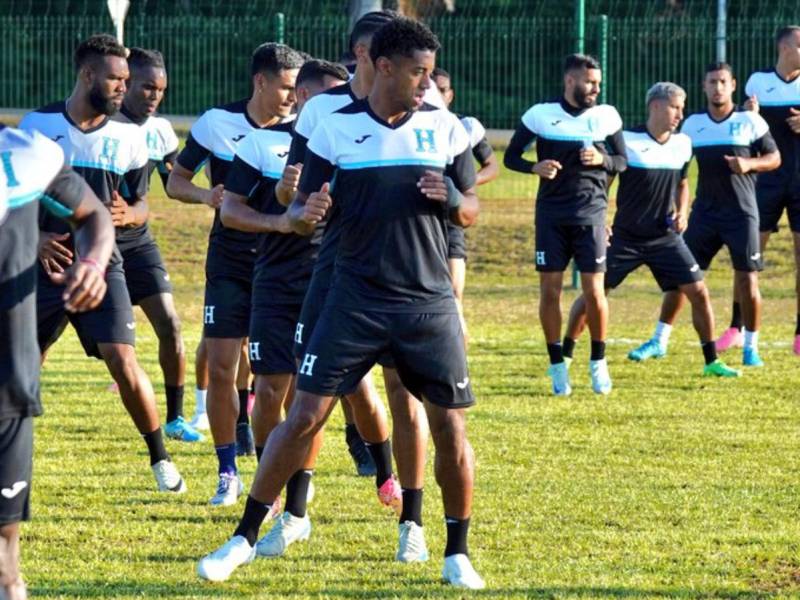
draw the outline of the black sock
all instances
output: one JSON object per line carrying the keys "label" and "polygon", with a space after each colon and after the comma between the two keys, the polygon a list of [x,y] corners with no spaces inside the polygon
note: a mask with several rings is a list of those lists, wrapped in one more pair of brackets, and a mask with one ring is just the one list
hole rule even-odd
{"label": "black sock", "polygon": [[563,339],[562,348],[562,353],[564,358],[573,358],[574,351],[576,340],[565,336]]}
{"label": "black sock", "polygon": [[800,312],[797,316],[797,322],[796,326],[795,335],[800,335]]}
{"label": "black sock", "polygon": [[705,364],[707,365],[712,363],[717,359],[717,355],[716,346],[714,341],[709,341],[707,342],[701,342],[702,351],[704,356]]}
{"label": "black sock", "polygon": [[444,555],[446,557],[456,554],[468,554],[467,538],[470,521],[470,517],[462,520],[449,517],[445,517],[447,532],[447,540]]}
{"label": "black sock", "polygon": [[423,489],[402,489],[402,509],[399,521],[401,523],[408,521],[413,521],[422,528],[422,515],[423,493]]}
{"label": "black sock", "polygon": [[591,340],[591,351],[590,360],[600,360],[605,358],[605,347],[606,345],[604,341],[599,341]]}
{"label": "black sock", "polygon": [[309,470],[300,470],[294,473],[287,483],[286,488],[286,501],[285,510],[296,517],[304,517],[306,514],[308,490],[313,471]]}
{"label": "black sock", "polygon": [[162,432],[160,427],[154,431],[146,434],[142,434],[142,436],[147,445],[150,456],[150,464],[153,465],[162,460],[169,460],[170,457],[164,446]]}
{"label": "black sock", "polygon": [[730,328],[742,329],[742,325],[741,306],[739,302],[734,301],[732,307],[732,315],[730,324]]}
{"label": "black sock", "polygon": [[251,546],[255,546],[257,540],[260,527],[270,510],[271,504],[264,504],[257,501],[248,495],[243,515],[238,526],[234,533],[234,536],[239,535],[245,537]]}
{"label": "black sock", "polygon": [[236,423],[249,423],[249,417],[247,411],[249,392],[248,388],[243,390],[238,390],[239,406],[239,415]]}
{"label": "black sock", "polygon": [[557,364],[563,362],[563,352],[561,343],[557,342],[552,344],[547,344],[547,350],[551,364]]}
{"label": "black sock", "polygon": [[346,443],[350,447],[355,440],[360,439],[360,435],[355,424],[353,423],[346,423],[345,427],[345,431]]}
{"label": "black sock", "polygon": [[264,446],[255,446],[255,449],[257,460],[259,463],[264,450]]}
{"label": "black sock", "polygon": [[367,448],[371,455],[376,466],[376,486],[379,488],[391,477],[393,472],[392,467],[392,460],[391,443],[388,438],[385,442],[373,444],[367,443]]}
{"label": "black sock", "polygon": [[184,385],[174,386],[165,385],[165,390],[167,411],[167,415],[166,419],[168,423],[173,421],[183,416]]}

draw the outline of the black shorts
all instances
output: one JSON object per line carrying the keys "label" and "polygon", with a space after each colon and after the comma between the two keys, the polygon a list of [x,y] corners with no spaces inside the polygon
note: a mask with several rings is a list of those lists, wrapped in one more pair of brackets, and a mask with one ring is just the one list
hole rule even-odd
{"label": "black shorts", "polygon": [[87,356],[102,358],[97,344],[106,343],[116,343],[135,346],[135,319],[122,267],[114,264],[106,273],[107,291],[100,305],[91,311],[76,314],[66,312],[62,298],[64,287],[53,284],[40,268],[39,285],[37,292],[37,316],[39,348],[41,352],[47,350],[60,336],[69,321],[76,331]]}
{"label": "black shorts", "polygon": [[250,324],[252,281],[238,277],[222,275],[207,275],[203,313],[203,336],[210,338],[244,338],[248,336]]}
{"label": "black shorts", "polygon": [[33,441],[33,417],[24,417],[0,420],[0,525],[15,523],[29,520],[29,503],[32,473]]}
{"label": "black shorts", "polygon": [[757,218],[744,215],[737,221],[725,221],[712,218],[705,214],[692,211],[687,228],[683,235],[685,242],[702,270],[707,270],[712,261],[723,245],[728,247],[734,269],[743,272],[754,272],[764,269],[760,248],[759,222]]}
{"label": "black shorts", "polygon": [[294,356],[299,362],[304,356],[309,342],[327,297],[333,273],[333,266],[329,268],[315,269],[309,284],[296,325],[294,336]]}
{"label": "black shorts", "polygon": [[391,354],[402,383],[413,395],[445,408],[464,408],[474,404],[460,320],[457,313],[391,313],[350,309],[326,306],[320,316],[298,370],[297,389],[325,396],[351,393],[384,352]]}
{"label": "black shorts", "polygon": [[151,296],[166,293],[172,293],[172,288],[169,276],[157,245],[154,240],[149,240],[145,243],[134,247],[121,250],[126,282],[132,305],[138,305],[140,301]]}
{"label": "black shorts", "polygon": [[773,232],[778,230],[778,223],[785,209],[792,232],[800,232],[800,186],[791,178],[779,178],[773,175],[771,176],[765,173],[759,176],[756,183],[756,195],[759,214],[759,227],[761,232]]}
{"label": "black shorts", "polygon": [[466,260],[467,256],[465,234],[464,228],[448,221],[447,225],[448,259],[461,259]]}
{"label": "black shorts", "polygon": [[629,274],[642,265],[648,266],[662,291],[672,290],[679,286],[703,280],[703,272],[683,239],[677,235],[668,235],[660,240],[644,243],[622,238],[616,235],[611,238],[611,242],[607,256],[607,271],[605,277],[605,287],[613,289],[620,285]]}
{"label": "black shorts", "polygon": [[542,272],[562,272],[566,270],[570,261],[574,257],[579,271],[583,273],[605,272],[606,267],[607,237],[605,225],[575,225],[551,223],[545,218],[537,217],[535,229],[535,254],[536,270]]}
{"label": "black shorts", "polygon": [[255,375],[289,374],[296,374],[296,362],[293,350],[297,324],[301,308],[300,305],[266,305],[259,306],[255,299],[250,321],[249,338],[249,354],[251,370]]}

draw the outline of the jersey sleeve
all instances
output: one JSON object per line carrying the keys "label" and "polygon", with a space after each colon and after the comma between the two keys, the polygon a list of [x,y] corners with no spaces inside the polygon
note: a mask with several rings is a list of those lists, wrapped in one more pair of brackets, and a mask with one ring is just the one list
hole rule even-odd
{"label": "jersey sleeve", "polygon": [[538,132],[538,120],[537,116],[538,112],[536,104],[530,108],[522,115],[521,120],[523,126],[535,136]]}
{"label": "jersey sleeve", "polygon": [[[533,123],[523,115],[523,119],[517,127],[508,145],[504,154],[504,165],[509,169],[520,172],[530,174],[535,163],[524,158],[523,155],[531,144],[536,140],[536,132],[526,124],[526,119],[532,127]],[[526,114],[530,113],[530,109]]]}
{"label": "jersey sleeve", "polygon": [[234,159],[225,181],[225,189],[237,195],[249,197],[261,181],[262,165],[262,158],[256,134],[251,133],[238,145]]}
{"label": "jersey sleeve", "polygon": [[457,189],[462,192],[475,186],[476,176],[469,136],[466,130],[461,122],[454,118],[454,123],[451,131],[450,140],[450,153],[452,158],[445,169],[445,175],[451,178]]}
{"label": "jersey sleeve", "polygon": [[474,157],[481,165],[485,165],[488,160],[493,154],[493,150],[485,136],[472,148],[472,153]]}
{"label": "jersey sleeve", "polygon": [[132,136],[131,149],[131,161],[128,168],[129,171],[145,167],[149,161],[149,154],[145,134],[138,126],[133,125],[132,127],[135,127],[136,134]]}
{"label": "jersey sleeve", "polygon": [[164,119],[164,125],[163,130],[165,149],[166,153],[165,160],[167,155],[175,154],[176,156],[179,146],[179,140],[171,124],[168,120]]}
{"label": "jersey sleeve", "polygon": [[303,167],[298,189],[301,193],[308,194],[319,190],[324,183],[332,181],[336,170],[334,150],[328,129],[324,123],[315,129],[308,142],[306,151],[302,161]]}
{"label": "jersey sleeve", "polygon": [[186,143],[183,149],[177,157],[177,163],[181,166],[195,173],[209,157],[211,153],[211,135],[209,130],[208,117],[209,112],[206,112],[195,122],[190,130]]}
{"label": "jersey sleeve", "polygon": [[291,144],[287,163],[292,165],[303,161],[306,153],[308,142],[312,134],[317,127],[319,121],[317,108],[317,104],[312,98],[304,107],[295,121]]}
{"label": "jersey sleeve", "polygon": [[178,151],[176,148],[175,150],[165,155],[156,165],[157,171],[164,187],[166,189],[168,179],[178,156]]}
{"label": "jersey sleeve", "polygon": [[745,94],[748,98],[756,94],[756,87],[757,85],[755,79],[757,74],[753,73],[748,79],[745,86]]}
{"label": "jersey sleeve", "polygon": [[752,149],[762,155],[772,153],[778,151],[777,145],[772,135],[769,130],[769,127],[765,120],[758,113],[747,113],[753,123],[753,135],[754,139],[751,145]]}
{"label": "jersey sleeve", "polygon": [[63,167],[55,177],[45,191],[41,199],[42,206],[52,215],[63,219],[71,217],[81,203],[86,192],[87,186],[83,178],[68,167]]}

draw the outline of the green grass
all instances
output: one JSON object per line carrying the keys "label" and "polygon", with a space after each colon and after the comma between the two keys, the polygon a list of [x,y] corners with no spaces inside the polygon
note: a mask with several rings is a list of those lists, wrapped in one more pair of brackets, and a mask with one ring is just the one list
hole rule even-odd
{"label": "green grass", "polygon": [[[549,395],[545,351],[536,311],[537,281],[532,263],[533,179],[507,173],[484,192],[482,221],[468,236],[470,252],[466,309],[471,329],[470,363],[478,404],[469,414],[469,434],[477,456],[477,483],[471,542],[472,558],[489,585],[483,596],[499,598],[729,598],[800,597],[800,425],[798,360],[787,345],[793,336],[795,308],[791,241],[786,229],[773,240],[763,278],[765,305],[762,352],[768,366],[737,381],[711,381],[700,377],[702,359],[687,311],[682,314],[666,359],[642,365],[627,362],[625,353],[651,333],[660,297],[649,273],[637,272],[611,299],[609,358],[616,389],[608,399],[595,397],[589,390],[586,340],[580,342],[573,367],[574,395],[566,400]],[[180,498],[154,494],[145,448],[115,395],[105,391],[110,379],[101,363],[85,357],[71,331],[53,348],[43,374],[45,416],[37,420],[33,521],[24,527],[24,571],[34,597],[92,598],[463,597],[438,583],[444,540],[440,496],[429,468],[424,516],[432,560],[425,565],[402,566],[392,561],[397,537],[395,520],[378,507],[371,481],[356,478],[344,445],[341,414],[336,410],[316,476],[317,496],[309,510],[315,527],[310,543],[293,547],[285,559],[253,562],[222,585],[210,585],[195,576],[196,559],[228,538],[243,506],[212,510],[207,503],[216,482],[212,444],[167,446],[189,482],[189,493]],[[172,274],[190,362],[200,333],[204,256],[210,211],[165,200],[157,182],[152,197],[153,226]],[[722,254],[708,275],[718,321],[724,326],[729,316],[730,263]],[[163,387],[156,359],[155,335],[138,312],[137,350],[154,383],[163,412]],[[254,460],[240,461],[246,484],[252,479]],[[741,356],[732,353],[724,357],[736,366]]]}

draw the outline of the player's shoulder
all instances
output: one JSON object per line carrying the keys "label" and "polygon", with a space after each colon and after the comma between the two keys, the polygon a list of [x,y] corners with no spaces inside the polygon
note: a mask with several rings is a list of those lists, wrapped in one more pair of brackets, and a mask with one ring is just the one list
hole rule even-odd
{"label": "player's shoulder", "polygon": [[63,114],[66,109],[66,101],[60,100],[48,104],[33,110],[32,113],[45,114]]}
{"label": "player's shoulder", "polygon": [[213,122],[219,120],[225,120],[233,118],[241,118],[246,116],[247,99],[242,99],[232,102],[215,105],[209,108],[200,115],[197,121],[204,121]]}
{"label": "player's shoulder", "polygon": [[599,104],[589,109],[602,118],[610,117],[618,119],[621,123],[621,117],[616,107],[610,104]]}
{"label": "player's shoulder", "polygon": [[4,125],[0,125],[0,148],[5,150],[20,151],[30,151],[43,159],[63,156],[63,152],[58,144],[36,130],[25,130]]}
{"label": "player's shoulder", "polygon": [[160,115],[156,114],[149,117],[147,124],[153,129],[158,131],[162,133],[169,133],[174,134],[174,128],[170,120]]}
{"label": "player's shoulder", "polygon": [[746,83],[746,87],[762,85],[768,85],[774,83],[777,78],[777,74],[773,68],[766,68],[757,70],[750,74]]}
{"label": "player's shoulder", "polygon": [[710,119],[706,111],[699,111],[690,114],[686,117],[681,128],[682,132],[693,127],[708,123]]}
{"label": "player's shoulder", "polygon": [[46,123],[53,124],[56,122],[65,122],[66,103],[62,100],[48,104],[33,110],[24,115],[20,123],[21,127],[26,129]]}
{"label": "player's shoulder", "polygon": [[300,114],[300,119],[307,110],[310,114],[328,114],[334,111],[357,100],[352,93],[351,88],[349,84],[342,84],[328,89],[314,96],[306,102]]}

